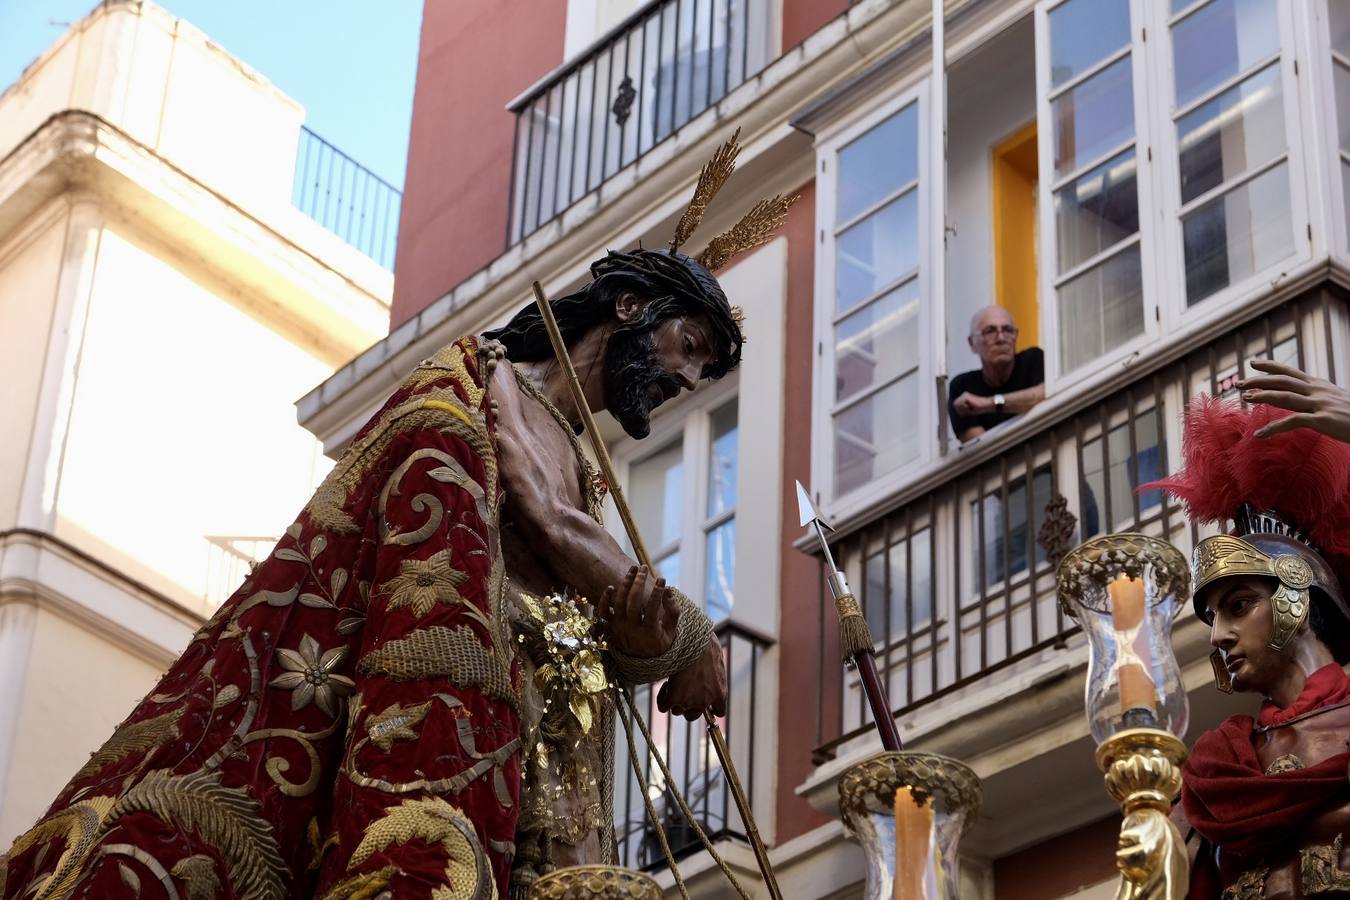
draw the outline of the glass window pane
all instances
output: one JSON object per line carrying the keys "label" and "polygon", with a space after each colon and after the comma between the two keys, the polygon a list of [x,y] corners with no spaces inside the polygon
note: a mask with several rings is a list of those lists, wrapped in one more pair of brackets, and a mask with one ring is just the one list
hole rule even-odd
{"label": "glass window pane", "polygon": [[1188,304],[1192,304],[1285,258],[1293,252],[1293,242],[1287,165],[1282,164],[1192,212],[1182,220]]}
{"label": "glass window pane", "polygon": [[835,363],[836,400],[843,400],[875,384],[884,382],[917,366],[919,355],[919,295],[917,279],[912,279],[897,289],[870,303],[840,322],[836,328]]}
{"label": "glass window pane", "polygon": [[848,229],[837,239],[836,292],[836,313],[843,313],[913,269],[917,264],[917,191],[910,191]]}
{"label": "glass window pane", "polygon": [[1139,219],[1137,192],[1137,169],[1135,153],[1132,149],[1088,171],[1056,192],[1054,196],[1058,244],[1059,273],[1068,271],[1138,231]]}
{"label": "glass window pane", "polygon": [[[1135,415],[1135,455],[1131,459],[1129,427],[1124,422],[1108,431],[1107,458],[1103,459],[1101,439],[1097,436],[1083,444],[1083,480],[1081,496],[1083,534],[1089,536],[1108,530],[1128,529],[1133,526],[1134,492],[1138,486],[1164,477],[1166,461],[1166,444],[1158,437],[1158,415],[1153,409]],[[1161,491],[1151,490],[1139,496],[1139,505],[1142,516],[1162,502]],[[1110,490],[1109,521],[1106,498],[1106,469],[1109,469]]]}
{"label": "glass window pane", "polygon": [[706,545],[705,610],[711,619],[716,622],[729,616],[734,604],[735,541],[735,522],[734,518],[719,526],[707,534]]}
{"label": "glass window pane", "polygon": [[1345,152],[1350,152],[1350,70],[1338,63],[1333,62],[1334,90],[1339,130],[1339,148]]}
{"label": "glass window pane", "polygon": [[1140,249],[1137,243],[1061,286],[1058,291],[1058,312],[1062,369],[1068,372],[1101,356],[1116,346],[1142,333],[1144,329],[1144,315],[1142,299]]}
{"label": "glass window pane", "polygon": [[1052,101],[1052,117],[1054,126],[1055,178],[1061,177],[1129,140],[1134,134],[1131,57],[1127,56]]}
{"label": "glass window pane", "polygon": [[[1028,533],[1028,507],[1025,476],[1008,481],[1006,494],[1001,490],[992,491],[984,496],[977,513],[983,517],[983,528],[981,554],[984,570],[984,582],[982,587],[986,590],[1027,569],[1029,541],[1036,563],[1045,562],[1045,549],[1035,540],[1045,516],[1045,510],[1053,494],[1050,469],[1048,465],[1036,469],[1033,478],[1031,504],[1031,527]],[[975,536],[978,543],[982,535],[977,529]]]}
{"label": "glass window pane", "polygon": [[[915,532],[907,543],[903,537],[890,546],[889,550],[878,552],[868,558],[865,567],[866,593],[864,598],[865,614],[872,634],[881,645],[906,636],[906,607],[909,607],[909,626],[916,632],[928,626],[932,621],[931,532],[927,527]],[[912,561],[913,576],[907,580],[907,568]],[[886,568],[888,557],[890,569],[888,586]],[[889,631],[887,613],[889,609]]]}
{"label": "glass window pane", "polygon": [[1051,86],[1058,86],[1087,70],[1127,44],[1130,39],[1129,0],[1070,0],[1050,11],[1049,18],[1051,57]]}
{"label": "glass window pane", "polygon": [[709,462],[706,515],[711,517],[733,508],[736,502],[738,476],[737,461],[738,442],[737,405],[734,401],[723,406],[711,415],[712,439],[709,451]]}
{"label": "glass window pane", "polygon": [[633,513],[644,540],[653,551],[678,539],[680,535],[683,495],[682,444],[677,441],[659,452],[632,465],[630,474],[631,488],[630,493]]}
{"label": "glass window pane", "polygon": [[917,456],[919,435],[914,425],[919,416],[918,377],[908,376],[835,415],[834,463],[835,467],[835,494],[840,496],[894,470]]}
{"label": "glass window pane", "polygon": [[838,154],[839,172],[837,186],[836,223],[844,223],[917,177],[918,122],[917,103],[912,103],[844,147]]}
{"label": "glass window pane", "polygon": [[1286,147],[1279,65],[1272,64],[1200,106],[1177,122],[1182,200],[1187,202],[1230,179],[1262,164],[1283,153]]}
{"label": "glass window pane", "polygon": [[655,568],[659,576],[664,578],[668,585],[677,585],[680,579],[680,552],[676,550],[654,563]]}
{"label": "glass window pane", "polygon": [[1276,3],[1271,0],[1214,0],[1210,4],[1179,22],[1172,28],[1176,106],[1183,107],[1214,87],[1277,52],[1279,45],[1279,29]]}
{"label": "glass window pane", "polygon": [[1330,20],[1331,43],[1332,49],[1350,58],[1350,5],[1340,0],[1331,0],[1328,4]]}
{"label": "glass window pane", "polygon": [[1350,220],[1350,165],[1343,160],[1340,167],[1342,179],[1342,200],[1344,209],[1348,220]]}

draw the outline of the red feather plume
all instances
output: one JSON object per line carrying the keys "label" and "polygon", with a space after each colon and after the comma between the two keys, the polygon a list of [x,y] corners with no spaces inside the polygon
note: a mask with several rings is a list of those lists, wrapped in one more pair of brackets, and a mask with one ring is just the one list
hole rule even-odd
{"label": "red feather plume", "polygon": [[1221,522],[1233,518],[1241,504],[1248,503],[1258,511],[1273,511],[1286,523],[1303,531],[1319,548],[1345,585],[1350,574],[1350,446],[1304,427],[1266,438],[1255,437],[1257,430],[1290,413],[1265,405],[1245,407],[1235,400],[1225,401],[1202,394],[1191,402],[1184,419],[1182,470],[1167,478],[1142,486],[1138,490],[1160,489],[1182,501],[1190,518],[1201,523]]}

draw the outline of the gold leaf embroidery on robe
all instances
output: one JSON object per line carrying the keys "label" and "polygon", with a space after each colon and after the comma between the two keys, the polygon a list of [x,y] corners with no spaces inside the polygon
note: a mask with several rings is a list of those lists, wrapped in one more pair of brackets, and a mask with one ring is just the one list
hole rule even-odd
{"label": "gold leaf embroidery on robe", "polygon": [[[409,559],[401,562],[399,574],[390,579],[378,590],[390,594],[387,609],[408,608],[419,618],[426,616],[437,604],[469,606],[457,590],[469,579],[467,574],[454,568],[450,563],[451,553],[447,547],[424,560]],[[479,613],[485,627],[488,621]],[[472,608],[472,614],[479,611]]]}
{"label": "gold leaf embroidery on robe", "polygon": [[386,811],[385,815],[370,823],[348,863],[349,870],[360,865],[374,854],[394,843],[403,844],[415,838],[441,844],[447,856],[445,887],[434,889],[431,895],[434,900],[485,900],[498,897],[490,865],[472,823],[462,811],[439,797],[408,799]]}

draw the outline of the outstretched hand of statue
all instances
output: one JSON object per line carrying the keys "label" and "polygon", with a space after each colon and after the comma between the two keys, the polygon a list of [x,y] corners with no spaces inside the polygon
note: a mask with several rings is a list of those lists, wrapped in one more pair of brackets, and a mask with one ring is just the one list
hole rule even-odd
{"label": "outstretched hand of statue", "polygon": [[1340,441],[1350,443],[1350,391],[1324,379],[1312,376],[1296,368],[1268,360],[1255,360],[1250,363],[1251,367],[1264,374],[1251,376],[1240,382],[1243,399],[1250,403],[1263,403],[1290,411],[1294,414],[1272,422],[1257,432],[1257,437],[1267,437],[1302,427],[1307,427]]}
{"label": "outstretched hand of statue", "polygon": [[646,566],[636,566],[629,569],[621,587],[608,586],[602,594],[597,605],[597,616],[606,623],[606,633],[611,646],[626,655],[638,658],[655,658],[667,652],[675,642],[680,606],[675,592],[668,589],[663,578],[652,579]]}

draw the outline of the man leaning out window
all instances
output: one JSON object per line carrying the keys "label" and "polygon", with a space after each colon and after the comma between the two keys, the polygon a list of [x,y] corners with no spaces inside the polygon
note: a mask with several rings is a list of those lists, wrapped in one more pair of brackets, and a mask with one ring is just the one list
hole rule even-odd
{"label": "man leaning out window", "polygon": [[973,352],[979,357],[981,367],[955,376],[949,384],[948,412],[952,428],[959,440],[964,443],[1009,420],[1028,411],[1044,399],[1044,355],[1040,348],[1032,347],[1016,352],[1018,330],[1010,312],[1001,306],[989,306],[977,312],[972,319],[968,342]]}

